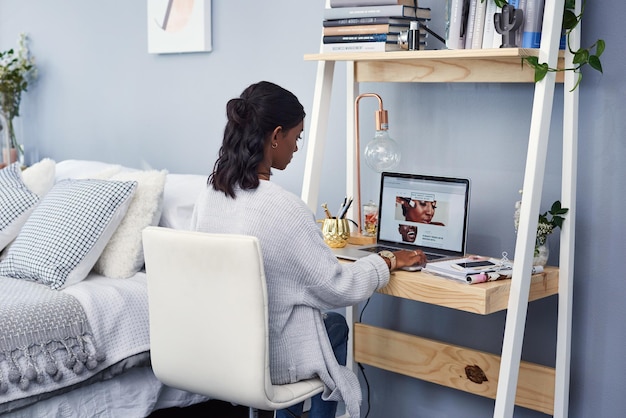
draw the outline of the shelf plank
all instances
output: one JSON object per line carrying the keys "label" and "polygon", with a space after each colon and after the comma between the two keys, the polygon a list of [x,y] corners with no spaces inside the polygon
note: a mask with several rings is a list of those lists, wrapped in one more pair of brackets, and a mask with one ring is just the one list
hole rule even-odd
{"label": "shelf plank", "polygon": [[[431,304],[484,315],[507,309],[511,284],[511,280],[506,279],[478,284],[469,284],[423,272],[408,272],[400,270],[393,273],[387,286],[379,290],[380,293]],[[534,275],[531,278],[529,301],[544,298],[558,293],[558,282],[559,272],[557,267],[547,266],[543,273]]]}
{"label": "shelf plank", "polygon": [[[534,83],[534,71],[522,61],[523,56],[538,56],[538,49],[507,48],[495,48],[493,49],[403,51],[355,53],[340,53],[308,54],[304,56],[304,60],[325,61],[355,61],[355,82],[469,82]],[[557,82],[563,82],[563,73],[557,73]],[[563,66],[562,52],[559,59],[559,67]]]}
{"label": "shelf plank", "polygon": [[[354,324],[355,344],[355,361],[393,372],[482,396],[495,399],[497,390],[499,372],[501,359],[497,355],[385,329],[359,323]],[[555,373],[554,368],[522,361],[520,365],[518,384],[515,404],[548,414],[553,414]],[[476,378],[484,375],[484,379]]]}
{"label": "shelf plank", "polygon": [[430,50],[408,51],[366,52],[332,53],[323,53],[305,54],[304,59],[314,61],[351,61],[402,60],[427,59],[472,59],[495,58],[519,58],[527,56],[539,56],[539,49],[511,48],[491,48],[489,49]]}

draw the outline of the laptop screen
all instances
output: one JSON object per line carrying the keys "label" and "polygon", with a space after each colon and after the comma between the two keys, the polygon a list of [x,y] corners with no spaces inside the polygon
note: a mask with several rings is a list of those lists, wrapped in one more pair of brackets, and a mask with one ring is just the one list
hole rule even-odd
{"label": "laptop screen", "polygon": [[381,178],[379,214],[378,242],[406,248],[417,247],[427,252],[461,256],[465,255],[469,202],[469,180],[465,179],[383,172]]}

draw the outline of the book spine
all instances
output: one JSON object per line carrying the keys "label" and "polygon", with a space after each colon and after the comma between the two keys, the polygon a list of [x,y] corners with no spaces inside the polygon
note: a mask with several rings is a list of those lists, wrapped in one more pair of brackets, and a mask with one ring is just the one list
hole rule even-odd
{"label": "book spine", "polygon": [[464,49],[471,49],[473,38],[477,5],[478,0],[469,0],[469,6],[467,18],[466,29],[466,33],[464,41]]}
{"label": "book spine", "polygon": [[487,0],[478,0],[476,11],[475,19],[474,28],[471,47],[473,49],[478,49],[482,48],[482,42],[484,34],[485,19],[486,15],[486,10]]}
{"label": "book spine", "polygon": [[415,10],[415,15],[411,17],[420,20],[430,20],[431,18],[431,8],[427,7],[417,7]]}
{"label": "book spine", "polygon": [[[499,48],[502,44],[502,35],[498,33],[495,29],[495,22],[494,24],[494,29],[493,44],[493,48]],[[501,7],[497,7],[495,12],[494,15],[498,13],[501,13],[502,11]]]}
{"label": "book spine", "polygon": [[391,44],[384,42],[355,42],[353,43],[349,42],[347,43],[333,43],[323,44],[321,47],[321,53],[336,53],[359,52],[381,52],[401,50],[400,44]]}
{"label": "book spine", "polygon": [[349,35],[327,36],[323,36],[323,43],[337,43],[360,42],[397,42],[397,36],[385,34],[368,34],[364,35]]}
{"label": "book spine", "polygon": [[357,34],[365,34],[388,33],[398,34],[402,31],[408,30],[409,26],[395,26],[383,24],[381,25],[353,25],[330,27],[323,27],[323,35],[326,36],[346,35]]}
{"label": "book spine", "polygon": [[326,19],[341,19],[367,17],[383,16],[394,17],[416,17],[416,8],[402,5],[384,5],[382,6],[375,6],[332,8],[325,8],[323,18]]}
{"label": "book spine", "polygon": [[367,6],[388,5],[401,5],[414,6],[417,2],[414,0],[330,0],[330,8],[351,7]]}
{"label": "book spine", "polygon": [[448,15],[447,20],[448,22],[446,34],[446,46],[450,49],[464,49],[464,39],[463,32],[465,25],[463,21],[463,13],[464,3],[468,0],[449,0],[448,5]]}
{"label": "book spine", "polygon": [[426,21],[423,19],[398,18],[384,17],[369,17],[367,18],[359,18],[339,19],[323,20],[323,26],[326,27],[347,26],[352,25],[372,25],[383,24],[404,25],[409,26],[411,20]]}
{"label": "book spine", "polygon": [[493,48],[493,40],[495,32],[494,19],[494,14],[496,13],[497,7],[494,0],[485,0],[486,2],[485,20],[483,37],[482,46],[483,49]]}
{"label": "book spine", "polygon": [[522,10],[523,12],[523,19],[522,24],[518,29],[516,33],[516,45],[520,47],[522,46],[522,42],[524,29],[526,23],[527,15],[527,0],[519,0],[519,3],[518,8]]}
{"label": "book spine", "polygon": [[527,0],[525,12],[525,19],[524,28],[521,45],[524,48],[540,48],[542,24],[544,4],[544,0]]}

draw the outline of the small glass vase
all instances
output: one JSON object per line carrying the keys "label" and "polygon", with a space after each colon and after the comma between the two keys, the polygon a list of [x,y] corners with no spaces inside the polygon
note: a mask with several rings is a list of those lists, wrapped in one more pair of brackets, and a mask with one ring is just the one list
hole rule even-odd
{"label": "small glass vase", "polygon": [[15,121],[6,117],[6,115],[0,113],[0,138],[2,139],[2,143],[0,147],[2,149],[2,153],[0,161],[6,165],[8,165],[14,162],[19,161],[21,165],[24,165],[24,158],[23,145],[19,144],[16,138]]}
{"label": "small glass vase", "polygon": [[549,255],[549,249],[546,243],[541,244],[535,244],[533,263],[534,266],[541,266],[545,267],[548,261]]}

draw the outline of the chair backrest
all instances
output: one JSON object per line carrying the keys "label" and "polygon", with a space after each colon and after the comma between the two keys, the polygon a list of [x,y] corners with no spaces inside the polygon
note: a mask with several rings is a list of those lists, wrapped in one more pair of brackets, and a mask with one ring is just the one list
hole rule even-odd
{"label": "chair backrest", "polygon": [[266,284],[259,242],[255,237],[238,235],[212,234],[149,226],[142,234],[148,287],[152,367],[158,379],[167,385],[229,402],[263,409],[267,404],[267,397],[273,397],[269,373],[268,340],[268,318]]}

